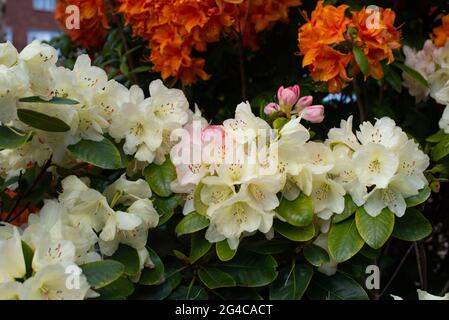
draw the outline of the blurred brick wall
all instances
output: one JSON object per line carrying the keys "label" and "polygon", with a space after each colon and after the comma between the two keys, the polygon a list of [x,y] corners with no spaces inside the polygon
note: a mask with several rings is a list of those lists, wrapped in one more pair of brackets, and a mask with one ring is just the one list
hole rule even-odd
{"label": "blurred brick wall", "polygon": [[6,27],[12,28],[13,38],[13,42],[19,51],[20,50],[27,45],[27,37],[28,31],[59,31],[59,28],[54,18],[53,12],[40,11],[33,9],[32,0],[7,0],[6,7],[6,15],[5,23]]}

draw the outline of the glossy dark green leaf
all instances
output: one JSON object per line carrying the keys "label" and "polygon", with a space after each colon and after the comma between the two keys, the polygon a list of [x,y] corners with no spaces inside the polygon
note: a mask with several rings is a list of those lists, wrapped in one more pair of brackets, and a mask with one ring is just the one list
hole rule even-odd
{"label": "glossy dark green leaf", "polygon": [[208,296],[207,291],[203,288],[199,286],[189,286],[189,287],[181,285],[170,295],[169,299],[172,300],[207,300]]}
{"label": "glossy dark green leaf", "polygon": [[406,241],[418,241],[423,239],[430,235],[432,231],[432,225],[427,219],[420,211],[415,208],[408,208],[402,218],[396,218],[395,225],[393,232],[393,236],[399,239]]}
{"label": "glossy dark green leaf", "polygon": [[165,197],[169,197],[172,193],[170,185],[177,177],[175,168],[172,163],[168,158],[162,165],[151,164],[145,168],[144,173],[145,179],[150,186],[152,191],[156,193],[158,196]]}
{"label": "glossy dark green leaf", "polygon": [[278,273],[276,270],[277,266],[276,260],[271,255],[264,255],[248,252],[239,252],[232,260],[225,262],[209,265],[212,267],[216,267],[232,276],[238,286],[247,287],[258,287],[268,285],[277,277]]}
{"label": "glossy dark green leaf", "polygon": [[301,227],[308,226],[312,223],[313,215],[313,201],[312,197],[309,197],[302,193],[298,197],[298,198],[292,201],[288,201],[287,199],[283,198],[278,208],[275,209],[278,214],[282,217],[290,224],[294,226]]}
{"label": "glossy dark green leaf", "polygon": [[408,208],[409,207],[413,207],[423,203],[430,197],[431,193],[431,189],[427,186],[425,186],[425,187],[420,190],[419,189],[419,194],[405,199]]}
{"label": "glossy dark green leaf", "polygon": [[28,125],[34,128],[49,132],[66,132],[70,130],[70,126],[63,121],[55,117],[52,117],[42,113],[35,111],[27,109],[18,109],[17,113],[19,120]]}
{"label": "glossy dark green leaf", "polygon": [[325,263],[328,263],[330,259],[328,253],[322,248],[312,243],[305,246],[304,245],[303,252],[304,256],[308,262],[314,266],[318,267]]}
{"label": "glossy dark green leaf", "polygon": [[26,242],[22,241],[22,249],[25,263],[26,269],[26,278],[28,278],[32,276],[33,271],[32,267],[32,263],[34,255],[34,251],[33,250]]}
{"label": "glossy dark green leaf", "polygon": [[95,289],[102,288],[110,284],[120,278],[123,274],[125,270],[125,266],[121,263],[117,261],[109,260],[104,260],[102,261],[98,261],[85,264],[80,266],[90,285]]}
{"label": "glossy dark green leaf", "polygon": [[283,236],[290,240],[295,241],[307,241],[313,238],[315,234],[315,228],[313,224],[303,227],[296,227],[284,222],[282,222],[279,220],[274,220],[274,230]]}
{"label": "glossy dark green leaf", "polygon": [[227,287],[232,287],[236,286],[236,282],[231,275],[223,271],[218,268],[210,267],[201,267],[198,272],[199,279],[204,283],[204,285],[210,289],[213,289]]}
{"label": "glossy dark green leaf", "polygon": [[27,97],[21,98],[20,97],[19,102],[32,103],[43,103],[48,104],[69,105],[74,105],[79,104],[79,102],[75,100],[67,98],[57,97],[53,97],[49,100],[45,100],[38,96],[29,96],[31,97]]}
{"label": "glossy dark green leaf", "polygon": [[270,286],[270,300],[300,300],[307,288],[313,275],[313,270],[310,266],[303,264],[294,264],[290,267],[281,269],[278,276],[274,282]]}
{"label": "glossy dark green leaf", "polygon": [[389,239],[393,231],[395,219],[394,213],[387,208],[384,208],[377,216],[373,217],[368,214],[363,207],[357,210],[355,218],[357,229],[360,235],[367,244],[374,249],[378,249],[383,246],[385,242]]}
{"label": "glossy dark green leaf", "polygon": [[17,129],[12,130],[8,127],[4,126],[0,126],[0,149],[14,149],[20,147],[28,141],[32,134],[32,132],[28,132],[26,133],[21,131]]}
{"label": "glossy dark green leaf", "polygon": [[364,245],[364,241],[359,234],[356,227],[355,219],[350,219],[343,222],[336,224],[332,226],[329,232],[328,241],[328,245],[329,251],[332,257],[338,262],[343,262],[349,259],[357,253]]}
{"label": "glossy dark green leaf", "polygon": [[433,161],[438,161],[446,157],[449,153],[449,135],[447,135],[431,149],[431,157]]}
{"label": "glossy dark green leaf", "polygon": [[190,245],[190,255],[189,259],[192,264],[199,260],[201,258],[211,249],[212,245],[208,240],[206,240],[203,233],[197,232],[192,235]]}
{"label": "glossy dark green leaf", "polygon": [[100,295],[99,299],[115,300],[116,299],[123,299],[133,294],[134,290],[134,286],[131,281],[125,278],[121,277],[116,280],[108,285],[98,289],[95,291]]}
{"label": "glossy dark green leaf", "polygon": [[334,275],[329,277],[317,272],[313,277],[306,295],[312,300],[368,300],[369,298],[362,286],[361,286],[354,280],[347,275],[338,272]]}
{"label": "glossy dark green leaf", "polygon": [[216,245],[216,253],[218,257],[221,261],[228,261],[232,259],[235,255],[237,251],[238,250],[233,250],[230,248],[228,243],[227,240],[222,240],[224,241],[217,242]]}
{"label": "glossy dark green leaf", "polygon": [[131,247],[126,245],[121,244],[117,250],[111,258],[113,260],[121,262],[125,267],[124,274],[131,276],[136,276],[140,270],[140,259],[137,250]]}
{"label": "glossy dark green leaf", "polygon": [[179,236],[196,232],[208,227],[209,223],[209,219],[206,217],[195,212],[192,212],[183,217],[181,221],[176,225],[175,231],[177,234]]}
{"label": "glossy dark green leaf", "polygon": [[77,143],[77,144],[69,146],[68,149],[71,153],[79,159],[85,162],[96,166],[105,169],[118,169],[123,167],[121,155],[119,151],[115,145],[108,139],[104,138],[102,141],[82,140]]}
{"label": "glossy dark green leaf", "polygon": [[370,65],[366,56],[364,53],[362,48],[355,46],[353,48],[353,52],[356,62],[360,68],[360,69],[365,76],[368,76],[370,71]]}
{"label": "glossy dark green leaf", "polygon": [[357,209],[357,205],[354,203],[350,195],[346,195],[345,198],[345,206],[344,211],[340,214],[335,214],[333,217],[333,221],[334,223],[338,223],[343,221],[347,219],[353,215]]}
{"label": "glossy dark green leaf", "polygon": [[145,285],[156,285],[161,283],[165,280],[164,276],[165,270],[163,262],[157,254],[153,249],[147,247],[151,261],[153,262],[154,266],[153,268],[145,268],[142,272],[139,283]]}

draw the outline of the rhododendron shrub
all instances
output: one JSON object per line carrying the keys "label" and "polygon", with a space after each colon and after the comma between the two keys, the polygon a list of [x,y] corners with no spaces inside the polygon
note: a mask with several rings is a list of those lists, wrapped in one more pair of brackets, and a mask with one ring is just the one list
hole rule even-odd
{"label": "rhododendron shrub", "polygon": [[[448,19],[441,0],[419,2],[415,7],[403,1],[369,1],[226,0],[184,1],[137,0],[93,1],[59,0],[55,16],[66,34],[47,42],[34,41],[19,51],[10,41],[0,45],[0,299],[50,300],[65,299],[253,299],[323,300],[330,299],[447,299],[449,273],[446,269],[449,222],[447,212],[449,168],[449,62]],[[80,8],[80,29],[66,26],[68,5]],[[368,277],[373,269],[380,269],[379,286],[373,286]]]}

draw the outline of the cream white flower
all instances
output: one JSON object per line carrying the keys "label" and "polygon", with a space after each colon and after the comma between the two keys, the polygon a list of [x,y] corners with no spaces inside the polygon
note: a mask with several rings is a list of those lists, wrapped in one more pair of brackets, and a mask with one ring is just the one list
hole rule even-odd
{"label": "cream white flower", "polygon": [[343,187],[338,183],[328,178],[326,174],[321,175],[314,176],[312,187],[312,192],[311,194],[314,200],[314,211],[321,219],[327,220],[334,214],[339,214],[343,212],[345,203],[344,199],[345,191]]}
{"label": "cream white flower", "polygon": [[266,234],[271,229],[273,221],[274,212],[266,212],[260,209],[249,197],[246,188],[242,188],[237,194],[216,206],[214,210],[210,215],[210,225],[206,233],[206,239],[211,242],[218,242],[227,239],[229,245],[231,249],[236,249],[238,245],[240,237],[244,232],[253,232],[258,230]]}
{"label": "cream white flower", "polygon": [[69,265],[72,270],[79,269],[79,287],[71,287],[67,285],[69,280],[68,278],[71,274],[66,272],[66,266],[59,264],[55,264],[44,268],[39,271],[32,277],[26,280],[23,285],[21,299],[26,300],[82,300],[89,296],[90,287],[80,268],[75,265]]}
{"label": "cream white flower", "polygon": [[335,159],[335,167],[329,172],[335,176],[335,181],[343,186],[347,193],[351,195],[352,199],[356,205],[361,206],[364,204],[367,193],[367,188],[365,184],[361,183],[355,171],[355,169],[358,164],[352,160],[353,151],[345,145],[336,145],[333,150],[333,152]]}
{"label": "cream white flower", "polygon": [[0,43],[0,65],[5,65],[3,66],[9,67],[13,66],[17,62],[19,55],[17,49],[11,44],[12,43],[8,41],[5,43]]}
{"label": "cream white flower", "polygon": [[346,145],[353,150],[359,149],[360,144],[356,136],[353,132],[352,124],[353,122],[353,117],[352,115],[346,120],[341,120],[340,124],[340,128],[333,128],[329,130],[328,134],[328,138],[326,141],[327,144],[331,146],[334,144],[338,144],[341,143]]}
{"label": "cream white flower", "polygon": [[449,74],[449,68],[442,68],[433,73],[429,78],[430,92],[430,96],[435,99],[436,102],[445,105],[447,105],[449,101],[448,100]]}
{"label": "cream white flower", "polygon": [[310,137],[308,130],[304,126],[300,124],[300,118],[295,118],[286,123],[279,132],[279,138],[277,142],[279,162],[283,172],[293,175],[297,175],[301,169],[301,165],[299,161],[298,156],[305,152],[304,147],[305,144]]}
{"label": "cream white flower", "polygon": [[378,215],[386,207],[394,213],[397,217],[401,217],[404,215],[406,208],[406,203],[402,194],[400,190],[398,190],[393,184],[384,189],[374,188],[366,197],[366,201],[364,205],[364,208],[368,214],[374,217]]}
{"label": "cream white flower", "polygon": [[449,105],[447,105],[444,110],[443,114],[440,120],[439,121],[439,128],[443,130],[446,134],[449,134]]}
{"label": "cream white flower", "polygon": [[120,203],[126,205],[130,205],[137,200],[150,198],[152,194],[151,190],[148,184],[145,180],[141,179],[134,181],[130,181],[126,179],[126,174],[123,174],[120,178],[110,185],[105,189],[104,194],[110,204],[118,192],[119,197],[116,203]]}
{"label": "cream white flower", "polygon": [[25,262],[22,250],[22,246],[21,237],[18,228],[11,225],[0,225],[0,283],[10,282],[23,277],[26,271]]}
{"label": "cream white flower", "polygon": [[109,129],[110,135],[118,141],[125,139],[123,149],[126,154],[134,155],[136,159],[140,161],[153,162],[157,148],[162,144],[162,124],[156,120],[151,112],[151,103],[149,99],[145,99],[136,103],[127,103],[123,105],[120,111],[113,115],[111,125]]}
{"label": "cream white flower", "polygon": [[72,225],[67,211],[61,204],[54,200],[47,200],[45,204],[38,214],[33,214],[29,216],[28,226],[24,231],[22,238],[35,252],[33,260],[33,269],[37,270],[47,265],[62,262],[80,262],[88,260],[97,260],[98,258],[95,254],[95,245],[99,239],[91,228],[83,225]]}
{"label": "cream white flower", "polygon": [[364,145],[353,154],[353,164],[356,166],[354,170],[360,182],[368,186],[374,185],[379,188],[384,188],[388,185],[398,169],[399,160],[397,154],[389,150],[383,145],[370,142],[370,143]]}
{"label": "cream white flower", "polygon": [[[439,296],[433,295],[425,291],[418,289],[417,290],[418,296],[418,300],[449,300],[449,293],[447,293],[443,296]],[[404,299],[400,297],[395,295],[389,295],[395,300],[402,300]]]}
{"label": "cream white flower", "polygon": [[20,52],[19,57],[20,64],[23,64],[27,71],[30,81],[30,85],[31,89],[35,95],[46,97],[50,97],[53,90],[54,80],[50,72],[50,68],[55,67],[58,57],[57,51],[52,47],[37,40],[35,40],[27,46]]}
{"label": "cream white flower", "polygon": [[258,130],[270,130],[269,125],[265,121],[260,118],[255,116],[252,111],[249,102],[243,102],[236,107],[235,118],[226,120],[223,123],[224,128],[228,133],[232,134],[234,138],[238,143],[242,144],[253,141],[259,134],[261,132]]}
{"label": "cream white flower", "polygon": [[406,135],[395,123],[393,119],[386,117],[377,120],[373,126],[370,122],[363,122],[360,126],[357,132],[357,136],[362,145],[365,145],[371,142],[382,145],[388,149],[395,149],[399,147],[408,140]]}
{"label": "cream white flower", "polygon": [[22,292],[22,283],[20,282],[14,281],[16,282],[10,282],[0,283],[0,300],[19,300],[21,296]]}
{"label": "cream white flower", "polygon": [[59,199],[60,203],[67,209],[70,221],[75,226],[81,226],[92,229],[98,232],[103,228],[108,218],[114,214],[114,212],[110,207],[105,196],[96,190],[90,188],[78,178],[75,176],[69,176],[62,181],[63,193],[60,194]]}
{"label": "cream white flower", "polygon": [[178,89],[170,89],[164,86],[163,82],[160,80],[156,80],[151,83],[149,88],[150,94],[149,102],[150,110],[157,122],[162,122],[164,125],[174,123],[181,126],[187,123],[189,116],[188,112],[189,108],[189,104],[183,92]]}
{"label": "cream white flower", "polygon": [[280,175],[274,175],[272,176],[262,176],[253,178],[246,182],[243,187],[247,188],[249,194],[252,198],[253,202],[260,206],[262,210],[267,211],[271,211],[279,206],[279,202],[277,194],[282,188],[282,181]]}
{"label": "cream white flower", "polygon": [[127,210],[126,212],[121,211],[117,211],[111,216],[108,219],[105,226],[100,234],[100,249],[103,254],[111,256],[117,249],[120,242],[138,249],[142,249],[146,244],[148,236],[148,229],[156,227],[159,221],[159,216],[153,206],[151,200],[147,199],[139,199],[132,204]]}

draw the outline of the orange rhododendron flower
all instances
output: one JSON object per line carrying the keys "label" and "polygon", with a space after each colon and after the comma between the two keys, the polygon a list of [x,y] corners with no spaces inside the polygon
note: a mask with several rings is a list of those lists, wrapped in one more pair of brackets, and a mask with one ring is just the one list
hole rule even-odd
{"label": "orange rhododendron flower", "polygon": [[[64,30],[70,37],[72,41],[86,48],[97,48],[102,46],[107,32],[108,24],[106,13],[105,1],[101,0],[58,0],[55,12],[56,19]],[[70,17],[66,12],[66,8],[71,5],[78,6],[80,14],[79,29],[74,28],[69,30],[66,25],[66,20]]]}
{"label": "orange rhododendron flower", "polygon": [[401,48],[400,39],[400,32],[394,27],[395,13],[390,9],[385,9],[379,8],[379,11],[371,10],[366,10],[364,7],[361,11],[353,13],[351,26],[357,29],[357,36],[355,40],[355,45],[363,48],[364,53],[368,59],[370,66],[370,74],[374,79],[379,79],[383,77],[383,70],[380,61],[387,59],[389,64],[394,61],[393,50]]}
{"label": "orange rhododendron flower", "polygon": [[319,1],[308,22],[299,28],[299,48],[303,58],[303,67],[308,67],[311,72],[311,77],[316,81],[326,82],[329,91],[333,93],[341,91],[351,79],[355,75],[360,71],[355,62],[355,58],[352,51],[353,45],[362,48],[370,66],[369,75],[376,79],[383,78],[383,71],[380,61],[387,60],[389,64],[394,60],[393,51],[400,48],[400,32],[394,27],[395,13],[390,9],[363,9],[357,12],[353,12],[351,18],[347,12],[348,6],[344,5],[337,6],[325,5],[323,1]]}
{"label": "orange rhododendron flower", "polygon": [[349,80],[346,69],[352,58],[351,54],[341,52],[331,47],[345,40],[345,33],[351,20],[344,15],[348,7],[347,5],[341,5],[337,7],[330,5],[324,5],[323,1],[319,1],[308,22],[300,27],[299,32],[299,47],[300,51],[304,56],[303,63],[303,67],[309,66],[312,78],[317,81],[328,82],[328,88],[330,92],[338,92],[345,86],[345,82]]}
{"label": "orange rhododendron flower", "polygon": [[433,41],[435,45],[439,47],[443,47],[449,38],[449,13],[448,15],[442,17],[442,25],[433,29]]}
{"label": "orange rhododendron flower", "polygon": [[288,21],[288,8],[300,5],[300,0],[237,0],[175,0],[171,1],[159,0],[119,0],[118,12],[123,13],[126,24],[132,27],[133,33],[148,40],[151,51],[150,60],[154,65],[153,69],[161,74],[162,78],[174,77],[180,79],[186,84],[194,82],[198,77],[205,80],[210,76],[204,70],[205,60],[197,54],[206,51],[208,44],[219,41],[221,35],[225,33],[231,37],[237,36],[243,38],[244,44],[257,49],[257,34],[279,21]]}

